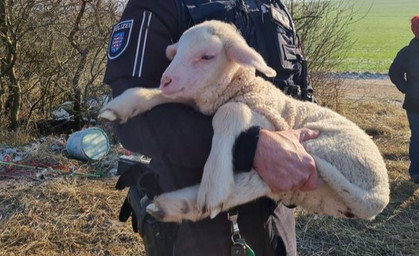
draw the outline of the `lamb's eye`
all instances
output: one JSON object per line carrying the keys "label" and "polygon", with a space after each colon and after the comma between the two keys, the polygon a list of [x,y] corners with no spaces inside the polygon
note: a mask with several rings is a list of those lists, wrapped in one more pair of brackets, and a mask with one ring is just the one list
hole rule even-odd
{"label": "lamb's eye", "polygon": [[212,55],[204,55],[200,58],[203,60],[210,60],[214,58],[216,56]]}

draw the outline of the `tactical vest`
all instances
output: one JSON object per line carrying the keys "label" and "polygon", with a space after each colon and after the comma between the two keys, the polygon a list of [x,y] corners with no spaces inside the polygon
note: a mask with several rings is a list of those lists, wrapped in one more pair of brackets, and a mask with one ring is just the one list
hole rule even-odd
{"label": "tactical vest", "polygon": [[[234,24],[238,28],[248,44],[260,53],[270,67],[272,67],[278,73],[275,78],[264,78],[270,81],[287,94],[299,99],[309,101],[315,101],[313,95],[313,88],[308,84],[307,71],[307,65],[299,39],[292,19],[286,7],[278,0],[183,0],[184,3],[191,17],[193,24],[197,24],[207,20],[215,19]],[[259,73],[257,75],[264,76],[263,74]]]}

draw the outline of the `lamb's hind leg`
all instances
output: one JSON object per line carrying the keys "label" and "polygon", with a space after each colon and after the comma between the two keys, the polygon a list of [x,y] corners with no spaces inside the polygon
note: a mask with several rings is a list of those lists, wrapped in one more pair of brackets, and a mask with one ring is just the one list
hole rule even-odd
{"label": "lamb's hind leg", "polygon": [[199,185],[195,185],[171,192],[163,194],[155,198],[151,204],[147,206],[147,212],[155,218],[160,221],[167,222],[181,222],[182,220],[186,220],[197,221],[204,218],[208,216],[208,214],[201,214],[201,212],[198,208],[196,204],[197,194],[198,196]]}
{"label": "lamb's hind leg", "polygon": [[[147,208],[147,212],[160,221],[169,222],[180,222],[184,220],[198,221],[209,216],[208,212],[202,213],[196,205],[196,200],[198,192],[199,186],[197,185],[172,192],[163,194],[155,199]],[[234,175],[234,185],[232,188],[231,192],[221,206],[220,210],[224,211],[256,199],[263,196],[273,197],[269,188],[260,178],[256,172],[252,171],[247,173],[242,173]]]}
{"label": "lamb's hind leg", "polygon": [[275,196],[271,191],[269,187],[260,177],[253,169],[252,171],[245,173],[241,173],[234,175],[234,179],[235,183],[227,199],[223,202],[222,207],[222,211],[228,210],[236,206],[244,204],[252,201],[261,197],[266,196],[276,200]]}

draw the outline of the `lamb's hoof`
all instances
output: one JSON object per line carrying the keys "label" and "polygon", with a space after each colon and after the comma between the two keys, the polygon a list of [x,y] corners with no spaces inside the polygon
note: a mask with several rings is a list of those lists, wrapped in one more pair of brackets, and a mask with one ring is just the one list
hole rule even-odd
{"label": "lamb's hoof", "polygon": [[168,200],[163,197],[161,198],[159,197],[154,200],[154,202],[148,205],[146,209],[147,213],[154,217],[156,219],[162,222],[175,222],[179,223],[183,220],[190,220],[195,222],[203,218],[199,211],[197,207],[186,200]]}
{"label": "lamb's hoof", "polygon": [[206,197],[206,201],[205,199],[204,202],[199,205],[198,206],[201,212],[205,213],[205,214],[210,216],[211,219],[215,218],[222,210],[223,208],[223,203],[226,199],[228,197],[221,196],[223,197]]}
{"label": "lamb's hoof", "polygon": [[112,122],[117,120],[118,119],[117,115],[111,110],[107,109],[103,111],[99,114],[98,118],[105,121],[109,121]]}
{"label": "lamb's hoof", "polygon": [[215,217],[219,213],[230,194],[234,184],[234,179],[233,172],[226,170],[223,168],[214,168],[220,164],[210,164],[213,163],[217,163],[216,159],[212,159],[211,154],[205,166],[203,175],[196,200],[198,207],[202,212],[206,213],[211,216]]}
{"label": "lamb's hoof", "polygon": [[201,182],[200,189],[198,193],[197,203],[199,208],[203,213],[207,213],[211,218],[213,218],[220,213],[223,207],[222,207],[224,203],[227,199],[230,192],[230,185],[224,186],[214,186],[213,189],[209,189],[208,190],[209,186],[203,186],[203,182]]}
{"label": "lamb's hoof", "polygon": [[210,211],[210,218],[213,219],[221,212],[221,207],[213,209]]}

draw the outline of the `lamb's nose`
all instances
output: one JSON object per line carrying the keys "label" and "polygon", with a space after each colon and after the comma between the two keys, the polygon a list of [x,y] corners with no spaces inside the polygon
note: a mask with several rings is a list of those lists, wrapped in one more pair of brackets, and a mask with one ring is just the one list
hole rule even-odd
{"label": "lamb's nose", "polygon": [[165,76],[166,77],[163,77],[161,81],[160,88],[163,88],[169,86],[172,81],[173,80],[169,77]]}

